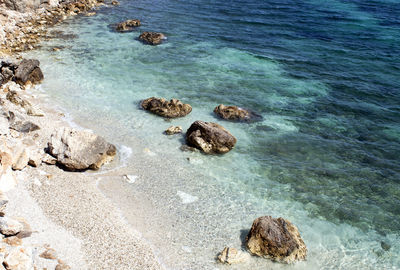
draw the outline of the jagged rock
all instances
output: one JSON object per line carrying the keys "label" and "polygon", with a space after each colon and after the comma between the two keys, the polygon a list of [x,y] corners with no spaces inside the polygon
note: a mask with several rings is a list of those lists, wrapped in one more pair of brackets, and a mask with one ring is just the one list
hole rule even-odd
{"label": "jagged rock", "polygon": [[151,45],[158,45],[162,43],[162,41],[166,39],[165,35],[161,33],[155,32],[144,32],[139,36],[139,40],[140,40],[145,43]]}
{"label": "jagged rock", "polygon": [[16,131],[24,133],[27,133],[41,129],[40,128],[39,126],[29,121],[24,121],[16,120],[18,121],[13,121],[10,125],[10,129],[16,130]]}
{"label": "jagged rock", "polygon": [[258,120],[262,117],[246,109],[235,106],[226,106],[222,104],[221,104],[216,107],[215,106],[214,113],[216,114],[223,119],[227,120],[236,121],[247,121]]}
{"label": "jagged rock", "polygon": [[57,259],[57,254],[55,250],[51,248],[47,248],[44,252],[39,255],[41,257],[45,259],[53,260]]}
{"label": "jagged rock", "polygon": [[23,230],[23,225],[19,222],[17,220],[6,217],[0,217],[0,233],[6,236],[12,236],[17,234],[21,231]]}
{"label": "jagged rock", "polygon": [[29,160],[28,152],[27,149],[23,149],[22,148],[20,152],[19,149],[18,150],[14,152],[13,160],[13,164],[12,166],[13,170],[21,170],[25,168],[28,164]]}
{"label": "jagged rock", "polygon": [[115,6],[120,5],[120,3],[118,1],[114,0],[110,3]]}
{"label": "jagged rock", "polygon": [[43,79],[44,77],[42,72],[39,66],[40,64],[41,63],[37,60],[31,59],[24,59],[19,65],[15,72],[15,78],[16,82],[22,85],[24,85],[29,81],[33,84],[40,83]]}
{"label": "jagged rock", "polygon": [[273,218],[270,216],[263,216],[254,220],[252,227],[247,237],[246,245],[250,252],[255,255],[271,259],[275,261],[286,263],[292,263],[299,260],[306,260],[307,249],[304,242],[301,237],[297,227],[287,220],[280,218]]}
{"label": "jagged rock", "polygon": [[247,253],[240,251],[235,248],[233,248],[225,247],[222,252],[218,255],[218,260],[223,263],[232,264],[242,263],[247,261],[248,260],[250,255]]}
{"label": "jagged rock", "polygon": [[133,20],[127,20],[123,22],[117,24],[115,28],[117,32],[125,32],[132,31],[135,27],[139,27],[141,24],[140,20],[136,19],[131,19]]}
{"label": "jagged rock", "polygon": [[8,270],[28,270],[33,269],[33,265],[32,252],[29,252],[26,248],[16,247],[11,250],[5,258],[3,264],[6,268]]}
{"label": "jagged rock", "polygon": [[228,152],[233,148],[236,143],[236,138],[232,135],[223,127],[218,124],[210,122],[199,121],[195,121],[190,127],[187,131],[186,136],[186,140],[189,146],[192,146],[197,148],[208,154],[217,153],[224,153]]}
{"label": "jagged rock", "polygon": [[141,102],[141,106],[142,108],[160,116],[168,118],[173,118],[186,116],[188,114],[192,111],[192,107],[188,104],[183,103],[177,99],[172,99],[168,102],[166,99],[162,98],[151,97],[151,98],[146,99]]}
{"label": "jagged rock", "polygon": [[49,165],[55,165],[57,163],[57,159],[48,154],[44,154],[43,159],[42,157],[42,162]]}
{"label": "jagged rock", "polygon": [[23,108],[24,108],[28,115],[35,116],[44,116],[44,113],[39,109],[32,106],[30,102],[26,100],[19,96],[17,92],[12,90],[9,90],[5,98],[14,104]]}
{"label": "jagged rock", "polygon": [[172,135],[182,133],[182,127],[180,126],[170,126],[169,128],[165,130],[165,134],[170,135]]}
{"label": "jagged rock", "polygon": [[3,67],[1,70],[2,80],[2,84],[4,84],[11,80],[12,80],[13,76],[14,76],[14,72],[8,67]]}
{"label": "jagged rock", "polygon": [[69,170],[83,170],[90,169],[97,170],[104,164],[112,160],[116,154],[116,147],[113,145],[105,141],[105,139],[88,131],[80,131],[67,127],[65,127],[58,130],[53,134],[51,135],[50,142],[48,142],[48,150],[51,155],[57,158],[57,162]]}

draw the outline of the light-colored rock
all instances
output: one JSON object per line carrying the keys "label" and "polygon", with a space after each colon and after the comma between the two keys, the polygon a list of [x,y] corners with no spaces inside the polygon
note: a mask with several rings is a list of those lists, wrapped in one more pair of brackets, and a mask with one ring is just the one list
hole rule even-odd
{"label": "light-colored rock", "polygon": [[8,245],[13,246],[20,246],[22,245],[22,241],[19,237],[13,236],[9,237],[6,238],[2,241]]}
{"label": "light-colored rock", "polygon": [[[25,168],[28,164],[29,160],[28,152],[26,148],[21,148],[23,149],[19,149],[15,152],[14,153],[13,160],[13,164],[12,166],[13,170],[21,170]],[[20,150],[22,151],[19,151]]]}
{"label": "light-colored rock", "polygon": [[170,135],[179,134],[177,133],[182,133],[182,127],[180,126],[170,126],[169,128],[165,130],[165,134]]}
{"label": "light-colored rock", "polygon": [[16,186],[17,182],[17,181],[14,174],[12,170],[12,159],[11,151],[7,146],[5,142],[4,141],[0,143],[0,160],[1,164],[0,169],[0,191],[2,192],[6,192],[12,189]]}
{"label": "light-colored rock", "polygon": [[7,205],[9,201],[8,197],[1,191],[0,192],[0,212],[3,212]]}
{"label": "light-colored rock", "polygon": [[97,170],[104,164],[112,160],[116,154],[116,147],[108,142],[103,138],[88,131],[80,131],[67,127],[59,129],[52,135],[48,144],[49,153],[58,159],[56,161],[69,170],[81,170],[92,169]]}
{"label": "light-colored rock", "polygon": [[246,262],[250,258],[250,254],[241,251],[234,248],[225,247],[222,252],[218,255],[218,259],[221,263],[234,264]]}
{"label": "light-colored rock", "polygon": [[212,153],[220,154],[228,152],[233,148],[236,143],[236,138],[231,134],[225,128],[218,124],[210,122],[199,121],[195,121],[186,132],[186,140],[189,146],[192,146],[197,148],[208,154],[214,154]]}
{"label": "light-colored rock", "polygon": [[254,220],[252,227],[247,237],[246,245],[249,251],[254,255],[267,258],[278,262],[289,263],[293,263],[293,262],[306,259],[307,249],[304,242],[301,237],[297,227],[287,220],[280,218],[273,218],[270,216],[263,216]]}
{"label": "light-colored rock", "polygon": [[32,253],[29,249],[18,247],[12,249],[5,258],[3,263],[7,270],[29,270],[33,269],[33,266]]}
{"label": "light-colored rock", "polygon": [[6,217],[0,217],[0,233],[6,236],[12,236],[17,234],[23,230],[23,226],[21,223],[14,219]]}

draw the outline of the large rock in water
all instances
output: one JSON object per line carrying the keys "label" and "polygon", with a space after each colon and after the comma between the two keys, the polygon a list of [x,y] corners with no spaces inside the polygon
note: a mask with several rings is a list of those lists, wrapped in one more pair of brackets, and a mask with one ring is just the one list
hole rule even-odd
{"label": "large rock in water", "polygon": [[193,146],[203,151],[208,154],[217,153],[225,153],[229,151],[233,148],[236,143],[236,138],[232,135],[223,127],[215,123],[209,122],[199,121],[195,121],[190,127],[187,131],[186,136],[186,140],[189,146]]}
{"label": "large rock in water", "polygon": [[261,116],[258,115],[246,109],[235,106],[226,106],[222,104],[221,104],[216,107],[215,106],[214,113],[216,114],[223,119],[233,121],[246,121],[246,122],[254,120],[261,119]]}
{"label": "large rock in water", "polygon": [[247,237],[247,241],[246,245],[250,252],[255,255],[271,259],[275,261],[286,263],[292,263],[299,260],[306,260],[307,249],[303,240],[302,239],[296,226],[287,220],[280,218],[273,218],[270,216],[263,216],[254,220],[252,227]]}
{"label": "large rock in water", "polygon": [[172,99],[169,101],[163,98],[158,98],[152,97],[147,99],[146,99],[141,102],[141,107],[146,110],[158,115],[168,118],[174,118],[186,116],[188,114],[192,111],[192,107],[188,104],[183,103],[177,99]]}
{"label": "large rock in water", "polygon": [[65,127],[58,130],[52,135],[48,144],[48,150],[50,154],[57,158],[57,162],[69,170],[83,170],[90,169],[97,170],[104,164],[112,160],[116,154],[116,147],[113,145],[105,141],[105,139],[88,131],[79,131]]}
{"label": "large rock in water", "polygon": [[132,31],[135,27],[139,27],[141,24],[140,20],[136,19],[132,19],[134,20],[127,20],[123,22],[117,24],[115,28],[117,32],[125,32]]}
{"label": "large rock in water", "polygon": [[41,63],[37,60],[31,59],[25,59],[21,61],[21,62],[18,66],[18,68],[16,69],[14,77],[16,82],[22,85],[24,85],[29,81],[33,84],[40,83],[43,79],[44,77],[42,72],[39,66],[40,64]]}
{"label": "large rock in water", "polygon": [[165,35],[161,33],[155,32],[144,32],[139,36],[139,40],[143,41],[145,43],[152,45],[157,45],[161,44],[164,39],[166,39]]}

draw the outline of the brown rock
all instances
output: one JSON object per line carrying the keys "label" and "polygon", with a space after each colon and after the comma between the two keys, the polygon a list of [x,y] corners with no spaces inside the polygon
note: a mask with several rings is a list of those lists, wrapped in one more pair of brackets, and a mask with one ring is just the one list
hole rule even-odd
{"label": "brown rock", "polygon": [[16,82],[22,85],[24,85],[29,81],[33,84],[40,83],[43,79],[44,77],[42,72],[39,66],[40,64],[41,63],[37,60],[31,59],[24,59],[18,66],[18,67],[15,72],[15,78]]}
{"label": "brown rock", "polygon": [[114,0],[110,3],[115,6],[120,5],[119,1]]}
{"label": "brown rock", "polygon": [[23,248],[19,247],[20,248],[15,248],[11,250],[5,258],[3,264],[6,268],[8,270],[13,270],[32,269],[33,267],[32,253]]}
{"label": "brown rock", "polygon": [[57,254],[55,250],[51,248],[47,248],[44,252],[39,255],[41,257],[46,259],[53,260],[57,259]]}
{"label": "brown rock", "polygon": [[115,28],[117,32],[126,32],[134,30],[135,27],[139,27],[141,24],[140,20],[136,19],[131,19],[133,20],[127,20],[123,22],[117,24]]}
{"label": "brown rock", "polygon": [[241,108],[236,106],[226,106],[222,104],[221,104],[216,107],[215,106],[214,113],[216,114],[223,119],[227,120],[236,121],[247,121],[256,120],[261,118],[262,117],[246,109]]}
{"label": "brown rock", "polygon": [[15,236],[11,236],[13,237],[10,237],[3,239],[3,243],[4,242],[9,245],[12,246],[18,246],[22,245],[22,240],[19,238]]}
{"label": "brown rock", "polygon": [[58,129],[55,133],[51,135],[50,142],[48,142],[48,149],[50,154],[56,158],[58,163],[69,170],[83,170],[90,169],[97,170],[104,164],[112,160],[116,154],[116,147],[108,142],[103,138],[88,131],[79,131],[65,126],[64,128]]}
{"label": "brown rock", "polygon": [[164,39],[166,39],[165,35],[161,33],[155,32],[144,32],[139,36],[139,40],[140,40],[145,43],[151,45],[157,45],[161,44]]}
{"label": "brown rock", "polygon": [[187,131],[186,136],[186,140],[189,146],[192,146],[197,148],[208,154],[217,153],[224,153],[228,152],[233,148],[236,143],[236,138],[232,135],[223,127],[216,123],[199,121],[195,121],[190,127]]}
{"label": "brown rock", "polygon": [[165,130],[165,134],[168,135],[172,135],[182,133],[182,127],[180,126],[170,126],[169,128]]}
{"label": "brown rock", "polygon": [[263,216],[254,220],[252,227],[247,237],[247,241],[246,245],[250,252],[255,255],[271,259],[275,261],[286,263],[292,263],[299,260],[306,260],[307,249],[302,239],[296,226],[287,220],[280,218],[275,219],[270,216]]}
{"label": "brown rock", "polygon": [[176,99],[172,99],[169,101],[163,98],[158,98],[153,97],[146,99],[141,102],[141,106],[142,108],[160,116],[168,118],[173,118],[186,116],[188,114],[192,111],[192,107],[188,104],[185,104],[180,101]]}

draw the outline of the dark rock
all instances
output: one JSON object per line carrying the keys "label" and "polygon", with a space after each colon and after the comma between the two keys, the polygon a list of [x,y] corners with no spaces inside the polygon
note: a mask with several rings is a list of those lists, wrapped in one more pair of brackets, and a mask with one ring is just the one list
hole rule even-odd
{"label": "dark rock", "polygon": [[15,72],[15,78],[16,82],[22,85],[25,85],[29,80],[32,84],[39,83],[42,81],[44,77],[42,72],[39,66],[40,64],[41,63],[37,60],[31,59],[24,59],[19,65]]}
{"label": "dark rock", "polygon": [[139,40],[140,40],[145,43],[151,45],[157,45],[161,44],[164,39],[166,39],[165,35],[161,33],[155,32],[144,32],[139,36]]}
{"label": "dark rock", "polygon": [[271,259],[275,261],[286,263],[292,263],[299,260],[306,260],[307,249],[302,239],[296,226],[287,220],[280,218],[275,219],[270,216],[263,216],[254,220],[252,227],[247,237],[246,245],[250,252],[255,255]]}
{"label": "dark rock", "polygon": [[10,124],[10,128],[23,133],[27,133],[38,130],[41,128],[39,126],[29,121],[14,121]]}
{"label": "dark rock", "polygon": [[182,145],[180,148],[181,151],[186,152],[199,152],[199,150],[197,148],[188,146],[189,145]]}
{"label": "dark rock", "polygon": [[1,74],[3,78],[3,83],[7,83],[9,81],[13,79],[14,73],[9,67],[2,67],[1,72]]}
{"label": "dark rock", "polygon": [[188,114],[192,111],[192,107],[188,104],[183,103],[177,99],[172,99],[169,101],[163,98],[158,98],[152,97],[147,99],[146,99],[141,102],[141,106],[142,108],[160,116],[168,118],[173,118],[186,116]]}
{"label": "dark rock", "polygon": [[389,251],[391,247],[391,245],[383,241],[381,243],[381,248],[386,251]]}
{"label": "dark rock", "polygon": [[235,106],[226,106],[222,104],[221,104],[216,107],[215,106],[214,113],[216,114],[223,119],[233,121],[245,121],[260,120],[261,116],[254,113],[249,110]]}
{"label": "dark rock", "polygon": [[110,3],[115,6],[121,5],[120,4],[118,1],[114,0]]}
{"label": "dark rock", "polygon": [[127,20],[123,22],[117,24],[115,28],[116,31],[121,32],[126,32],[134,30],[135,27],[139,27],[141,24],[140,20],[136,19],[132,19],[134,20]]}
{"label": "dark rock", "polygon": [[187,131],[186,136],[186,140],[189,146],[193,146],[199,149],[208,154],[217,153],[225,153],[229,151],[233,148],[236,143],[236,138],[232,135],[223,127],[218,124],[210,122],[195,121],[190,127]]}

